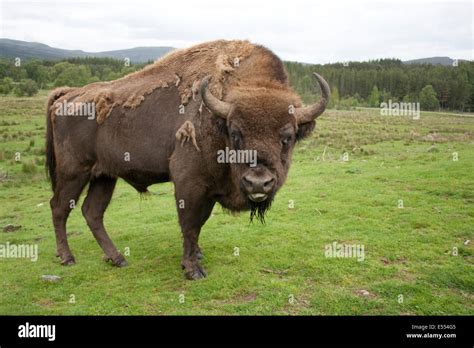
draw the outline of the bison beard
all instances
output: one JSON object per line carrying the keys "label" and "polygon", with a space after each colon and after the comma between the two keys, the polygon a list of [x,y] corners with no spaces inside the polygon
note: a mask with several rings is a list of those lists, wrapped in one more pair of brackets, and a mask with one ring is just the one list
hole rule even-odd
{"label": "bison beard", "polygon": [[270,195],[265,201],[261,202],[255,202],[249,199],[247,199],[247,204],[250,211],[250,222],[253,223],[253,219],[255,218],[263,224],[265,224],[265,215],[270,208],[274,198],[274,194]]}

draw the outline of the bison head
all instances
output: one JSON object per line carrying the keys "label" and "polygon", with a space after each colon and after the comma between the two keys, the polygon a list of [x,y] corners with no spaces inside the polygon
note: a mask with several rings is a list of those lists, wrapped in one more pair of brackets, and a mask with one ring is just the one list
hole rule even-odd
{"label": "bison head", "polygon": [[252,159],[252,153],[256,155],[256,162],[236,163],[231,164],[232,179],[240,189],[241,194],[251,212],[250,218],[256,217],[263,222],[265,213],[269,208],[276,193],[286,179],[291,159],[292,152],[296,141],[310,134],[315,125],[315,119],[324,112],[330,93],[328,84],[320,75],[313,73],[322,91],[322,97],[318,103],[304,107],[297,107],[300,103],[300,98],[286,86],[271,83],[261,84],[257,87],[253,86],[239,86],[230,91],[225,102],[217,98],[210,92],[208,87],[210,75],[201,82],[200,91],[204,103],[213,114],[221,119],[228,149],[237,154],[243,154],[243,158]]}

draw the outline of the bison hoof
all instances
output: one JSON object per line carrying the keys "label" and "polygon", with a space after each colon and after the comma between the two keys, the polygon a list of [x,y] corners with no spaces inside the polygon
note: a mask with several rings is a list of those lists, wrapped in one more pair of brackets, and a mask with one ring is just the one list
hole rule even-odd
{"label": "bison hoof", "polygon": [[124,260],[117,264],[114,263],[115,266],[120,267],[126,267],[128,266],[128,262],[124,259]]}
{"label": "bison hoof", "polygon": [[66,266],[70,266],[75,264],[76,263],[74,258],[71,254],[71,256],[65,258],[61,258],[61,265]]}
{"label": "bison hoof", "polygon": [[201,269],[197,269],[195,270],[189,271],[185,273],[185,275],[186,279],[191,280],[197,280],[202,279],[207,277],[207,273],[203,270]]}
{"label": "bison hoof", "polygon": [[186,279],[191,280],[197,280],[202,279],[207,277],[207,272],[199,265],[193,265],[195,266],[189,268],[185,268],[185,275]]}
{"label": "bison hoof", "polygon": [[109,260],[112,264],[113,265],[117,267],[127,267],[128,265],[128,263],[125,258],[121,255],[118,256],[114,258],[109,257],[105,255],[103,258],[103,259],[105,262],[109,262]]}

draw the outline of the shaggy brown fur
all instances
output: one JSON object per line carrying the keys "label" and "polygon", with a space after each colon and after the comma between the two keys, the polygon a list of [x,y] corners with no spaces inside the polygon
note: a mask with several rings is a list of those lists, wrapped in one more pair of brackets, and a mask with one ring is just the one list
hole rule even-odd
{"label": "shaggy brown fur", "polygon": [[[186,49],[179,49],[171,52],[143,70],[133,73],[115,81],[94,83],[80,88],[71,89],[55,100],[60,103],[64,100],[78,102],[92,102],[96,103],[97,121],[100,125],[110,114],[114,106],[121,106],[134,109],[141,104],[146,96],[158,88],[167,88],[171,85],[175,85],[178,89],[181,97],[181,104],[186,105],[192,97],[197,94],[200,79],[208,75],[213,76],[210,88],[213,93],[220,98],[224,98],[227,90],[232,87],[245,83],[251,78],[256,80],[260,79],[267,83],[268,77],[274,75],[275,80],[285,84],[287,80],[286,74],[282,68],[273,69],[279,59],[262,47],[256,46],[246,41],[228,41],[221,40],[210,43],[206,43]],[[251,76],[249,74],[249,66],[253,67]]]}
{"label": "shaggy brown fur", "polygon": [[[316,75],[323,92],[321,103],[302,109],[300,99],[289,87],[288,78],[281,60],[266,48],[243,41],[226,41],[220,40],[174,51],[146,68],[115,81],[95,83],[79,88],[63,88],[55,90],[49,98],[47,108],[47,165],[54,193],[50,202],[57,245],[57,254],[65,265],[75,262],[67,241],[66,222],[71,209],[71,201],[77,202],[84,187],[90,184],[82,208],[82,212],[94,236],[104,252],[105,258],[117,266],[125,266],[126,262],[109,237],[103,223],[103,216],[112,196],[117,179],[121,178],[141,192],[146,192],[148,186],[156,183],[173,181],[179,221],[183,235],[183,253],[182,266],[188,279],[198,279],[207,276],[199,261],[202,256],[198,243],[201,228],[209,217],[216,202],[230,212],[250,211],[250,217],[263,221],[275,195],[286,180],[295,143],[313,130],[316,117],[324,110],[330,90],[324,80]],[[96,120],[80,117],[67,117],[55,114],[56,105],[63,103],[95,103]],[[217,160],[217,153],[223,150],[256,152],[255,165]],[[297,108],[295,115],[289,112],[290,106]]]}

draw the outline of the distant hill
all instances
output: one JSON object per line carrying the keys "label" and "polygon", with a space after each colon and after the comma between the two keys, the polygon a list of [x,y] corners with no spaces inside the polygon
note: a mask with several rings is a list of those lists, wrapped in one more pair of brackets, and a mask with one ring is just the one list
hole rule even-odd
{"label": "distant hill", "polygon": [[455,60],[450,58],[451,57],[431,57],[429,58],[423,58],[405,61],[402,63],[407,64],[428,64],[435,65],[452,66]]}
{"label": "distant hill", "polygon": [[[34,58],[50,60],[58,60],[77,57],[105,57],[118,59],[122,60],[126,58],[130,59],[132,63],[141,63],[149,61],[153,61],[159,58],[175,48],[171,47],[139,47],[127,49],[98,52],[88,52],[80,50],[68,50],[51,47],[42,43],[19,41],[21,40],[0,39],[0,57],[29,59]],[[405,61],[404,64],[425,64],[449,66],[453,65],[454,60],[449,57],[431,57]]]}
{"label": "distant hill", "polygon": [[0,57],[29,59],[34,58],[52,60],[59,60],[67,58],[82,57],[106,57],[118,59],[122,59],[129,58],[132,63],[141,63],[149,61],[153,61],[159,58],[175,48],[171,47],[139,47],[128,49],[99,52],[87,52],[80,50],[69,50],[54,48],[44,44],[33,42],[29,42],[7,39],[0,39]]}

